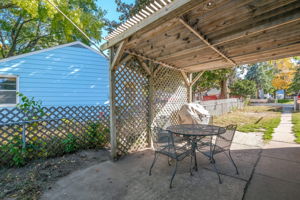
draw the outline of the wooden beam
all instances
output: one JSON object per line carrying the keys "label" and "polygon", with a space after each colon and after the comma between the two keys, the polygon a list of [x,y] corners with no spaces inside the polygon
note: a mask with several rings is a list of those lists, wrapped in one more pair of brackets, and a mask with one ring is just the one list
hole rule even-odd
{"label": "wooden beam", "polygon": [[137,57],[136,57],[139,64],[142,66],[149,76],[152,74],[151,70],[150,69],[147,65],[141,58]]}
{"label": "wooden beam", "polygon": [[190,82],[188,77],[186,73],[182,71],[181,72],[181,73],[184,79],[186,86],[189,87],[190,86]]}
{"label": "wooden beam", "polygon": [[160,61],[170,59],[176,57],[185,55],[205,49],[218,46],[218,45],[222,45],[226,43],[245,38],[256,35],[267,31],[282,27],[280,26],[283,26],[300,21],[300,12],[292,17],[286,17],[279,20],[274,21],[270,23],[270,26],[266,27],[266,24],[261,24],[263,25],[256,26],[250,29],[245,30],[236,34],[228,36],[228,37],[217,39],[214,44],[209,45],[211,46],[199,47],[195,47],[186,49],[176,52],[175,53],[155,58]]}
{"label": "wooden beam", "polygon": [[119,65],[127,64],[125,63],[128,62],[132,57],[132,55],[127,55],[122,59],[120,60]]}
{"label": "wooden beam", "polygon": [[139,23],[134,25],[130,28],[122,33],[109,40],[109,41],[101,46],[101,49],[104,50],[109,48],[113,46],[126,38],[127,38],[136,32],[142,29],[146,29],[150,30],[154,27],[157,26],[166,21],[183,14],[194,8],[202,2],[203,1],[199,2],[199,0],[178,0],[180,1],[175,1],[162,9],[161,9],[154,14],[146,18]]}
{"label": "wooden beam", "polygon": [[209,41],[206,38],[205,40],[205,36],[200,33],[191,26],[185,21],[181,18],[179,18],[179,21],[188,29],[195,35],[203,42],[209,47],[225,59],[232,64],[236,65],[236,63],[234,61],[224,54],[219,50],[215,47],[211,45]]}
{"label": "wooden beam", "polygon": [[154,70],[153,76],[155,77],[158,72],[162,67],[163,66],[159,65],[158,66],[156,70]]}
{"label": "wooden beam", "polygon": [[199,73],[193,80],[192,79],[191,86],[192,86],[199,80],[202,75],[203,75],[204,71],[200,72]]}
{"label": "wooden beam", "polygon": [[125,52],[133,56],[135,56],[143,59],[146,60],[150,61],[154,63],[159,64],[163,66],[174,70],[180,71],[184,71],[186,70],[182,70],[177,68],[176,67],[169,64],[163,63],[165,62],[158,61],[154,59],[148,57],[134,52],[127,50]]}
{"label": "wooden beam", "polygon": [[127,42],[126,40],[123,40],[119,45],[117,50],[111,63],[111,67],[113,68],[117,67],[115,66],[118,65],[121,58],[123,54],[125,46]]}

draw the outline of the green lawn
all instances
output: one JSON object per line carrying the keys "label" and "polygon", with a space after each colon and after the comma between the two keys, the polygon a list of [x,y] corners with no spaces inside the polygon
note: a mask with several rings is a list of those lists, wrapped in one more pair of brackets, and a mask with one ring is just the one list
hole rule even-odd
{"label": "green lawn", "polygon": [[280,99],[279,98],[278,103],[287,104],[294,104],[294,100],[290,99]]}
{"label": "green lawn", "polygon": [[272,139],[272,134],[274,133],[274,129],[280,124],[281,111],[279,108],[266,106],[248,106],[243,109],[232,112],[215,118],[214,120],[214,124],[224,126],[231,124],[238,124],[238,131],[245,132],[264,132],[263,139],[268,140]]}
{"label": "green lawn", "polygon": [[293,131],[295,135],[296,139],[295,138],[295,142],[300,144],[300,113],[293,113],[292,118],[293,127]]}

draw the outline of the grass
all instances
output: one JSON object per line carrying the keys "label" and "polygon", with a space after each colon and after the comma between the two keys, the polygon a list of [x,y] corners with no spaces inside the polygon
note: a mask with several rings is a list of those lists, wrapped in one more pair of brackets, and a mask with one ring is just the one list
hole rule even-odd
{"label": "grass", "polygon": [[300,113],[293,113],[292,118],[293,127],[293,131],[295,135],[296,139],[295,140],[296,143],[300,144]]}
{"label": "grass", "polygon": [[238,131],[243,132],[263,132],[263,139],[268,140],[272,139],[272,134],[274,133],[274,129],[280,124],[281,111],[279,108],[266,106],[248,106],[243,109],[232,112],[215,118],[214,120],[214,124],[222,126],[226,126],[230,124],[238,124]]}
{"label": "grass", "polygon": [[280,99],[279,98],[278,103],[287,104],[294,104],[294,100],[290,99]]}

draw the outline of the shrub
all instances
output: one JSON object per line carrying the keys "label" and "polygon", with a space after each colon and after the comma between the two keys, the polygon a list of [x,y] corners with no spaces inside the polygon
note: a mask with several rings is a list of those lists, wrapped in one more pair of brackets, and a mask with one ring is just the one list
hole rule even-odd
{"label": "shrub", "polygon": [[87,133],[86,131],[88,141],[90,148],[102,148],[108,143],[109,135],[109,129],[102,124],[93,122],[89,122],[91,123],[88,123]]}

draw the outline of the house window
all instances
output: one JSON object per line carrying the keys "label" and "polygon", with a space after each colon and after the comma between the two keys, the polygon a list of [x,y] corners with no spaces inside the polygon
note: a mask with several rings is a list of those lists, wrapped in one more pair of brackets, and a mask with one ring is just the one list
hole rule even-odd
{"label": "house window", "polygon": [[17,104],[18,102],[17,97],[18,85],[18,81],[16,76],[1,76],[0,74],[0,106],[13,106]]}

